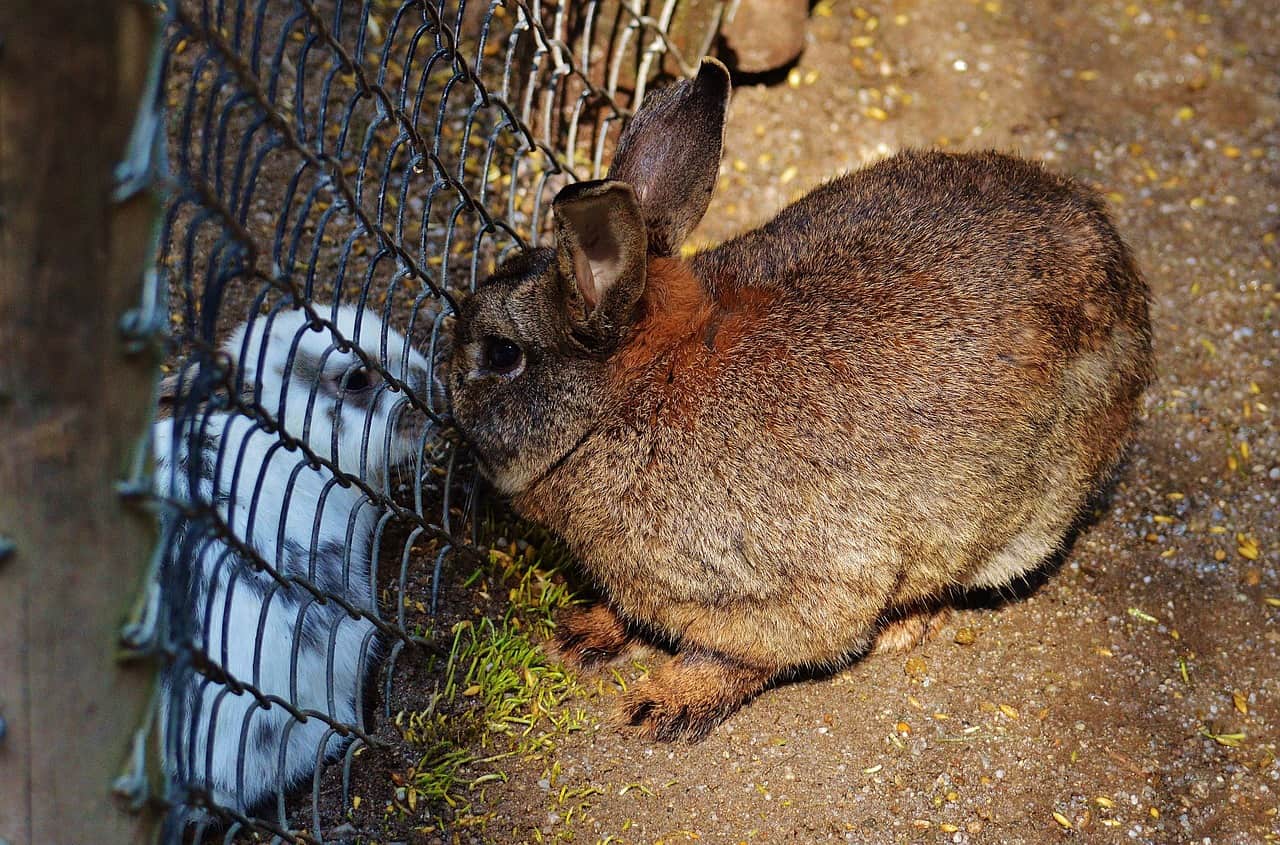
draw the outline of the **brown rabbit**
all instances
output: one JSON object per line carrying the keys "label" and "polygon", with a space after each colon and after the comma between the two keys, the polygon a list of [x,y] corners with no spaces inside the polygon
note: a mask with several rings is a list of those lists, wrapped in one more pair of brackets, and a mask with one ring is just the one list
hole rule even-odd
{"label": "brown rabbit", "polygon": [[678,249],[707,208],[716,177],[730,85],[723,66],[705,61],[698,75],[648,100],[623,136],[608,180],[569,185],[555,199],[556,249],[530,249],[507,262],[463,304],[454,325],[448,383],[453,414],[488,477],[521,514],[563,535],[605,600],[562,621],[561,652],[582,661],[609,658],[638,633],[671,644],[679,653],[622,698],[623,716],[650,737],[697,739],[773,681],[801,669],[833,667],[874,645],[913,645],[947,596],[970,587],[1000,587],[1036,568],[1059,547],[1087,499],[1119,459],[1151,368],[1147,288],[1095,192],[1032,163],[997,153],[906,152],[833,181],[792,205],[763,227],[682,261]]}

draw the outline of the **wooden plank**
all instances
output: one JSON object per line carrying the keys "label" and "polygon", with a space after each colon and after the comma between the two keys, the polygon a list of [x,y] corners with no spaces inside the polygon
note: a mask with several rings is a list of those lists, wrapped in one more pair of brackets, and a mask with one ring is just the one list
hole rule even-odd
{"label": "wooden plank", "polygon": [[114,166],[123,155],[142,87],[153,24],[143,4],[113,0],[11,0],[0,5],[0,364],[0,536],[11,539],[16,550],[0,566],[0,713],[8,727],[0,746],[0,838],[16,845],[138,842],[147,837],[148,819],[123,813],[110,791],[151,687],[151,671],[144,665],[122,667],[116,660],[119,626],[137,590],[153,536],[150,520],[114,492],[145,420],[154,363],[149,356],[126,357],[117,323],[137,301],[155,206],[145,196],[120,206],[111,202]]}

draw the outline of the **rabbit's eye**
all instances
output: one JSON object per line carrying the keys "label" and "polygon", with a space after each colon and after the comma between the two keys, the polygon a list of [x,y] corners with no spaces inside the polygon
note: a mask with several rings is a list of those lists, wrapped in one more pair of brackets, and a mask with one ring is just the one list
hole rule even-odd
{"label": "rabbit's eye", "polygon": [[484,362],[485,368],[495,373],[504,374],[510,373],[520,365],[523,355],[522,351],[518,345],[508,339],[496,337],[490,337],[485,340]]}
{"label": "rabbit's eye", "polygon": [[349,373],[346,378],[344,386],[348,392],[359,392],[368,390],[372,383],[370,375],[367,369],[363,368],[357,368]]}

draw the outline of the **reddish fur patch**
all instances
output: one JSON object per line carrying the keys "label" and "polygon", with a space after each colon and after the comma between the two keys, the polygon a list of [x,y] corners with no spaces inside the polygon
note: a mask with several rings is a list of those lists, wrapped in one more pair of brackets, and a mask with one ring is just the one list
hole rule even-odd
{"label": "reddish fur patch", "polygon": [[633,374],[647,370],[665,353],[697,337],[711,317],[712,305],[701,284],[684,262],[668,258],[653,258],[648,262],[646,287],[641,303],[642,315],[633,334],[617,359],[617,365],[622,372]]}
{"label": "reddish fur patch", "polygon": [[646,289],[641,302],[641,315],[629,340],[615,358],[615,388],[628,399],[627,405],[638,414],[661,415],[669,423],[679,425],[688,420],[695,403],[711,394],[711,386],[726,356],[734,354],[734,347],[762,318],[773,302],[773,295],[763,290],[725,287],[713,297],[685,263],[671,258],[649,259]]}
{"label": "reddish fur patch", "polygon": [[630,338],[614,359],[614,385],[629,413],[654,425],[659,422],[684,428],[691,426],[698,401],[707,395],[709,383],[715,376],[715,363],[702,341],[714,317],[715,308],[699,280],[684,263],[674,259],[654,258],[649,261],[646,289],[641,302],[641,315]]}
{"label": "reddish fur patch", "polygon": [[760,324],[776,302],[776,294],[757,288],[728,288],[721,291],[716,299],[717,311],[715,318],[718,324],[713,340],[715,351],[720,352],[730,349],[752,326]]}

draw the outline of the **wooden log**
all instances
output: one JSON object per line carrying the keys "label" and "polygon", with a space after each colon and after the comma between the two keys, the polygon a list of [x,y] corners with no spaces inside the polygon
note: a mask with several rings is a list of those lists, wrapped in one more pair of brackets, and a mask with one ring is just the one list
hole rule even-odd
{"label": "wooden log", "polygon": [[123,156],[144,85],[154,26],[154,10],[129,0],[11,0],[0,5],[0,340],[0,538],[11,549],[0,563],[0,715],[7,727],[0,741],[0,839],[15,845],[140,842],[148,838],[149,818],[125,812],[111,792],[154,682],[151,666],[117,662],[120,625],[138,590],[154,538],[153,520],[116,492],[146,421],[156,364],[152,355],[127,355],[118,321],[138,301],[157,203],[144,193],[124,203],[112,202],[113,169]]}

